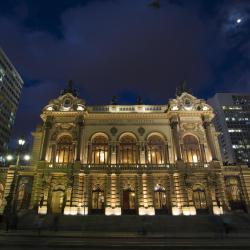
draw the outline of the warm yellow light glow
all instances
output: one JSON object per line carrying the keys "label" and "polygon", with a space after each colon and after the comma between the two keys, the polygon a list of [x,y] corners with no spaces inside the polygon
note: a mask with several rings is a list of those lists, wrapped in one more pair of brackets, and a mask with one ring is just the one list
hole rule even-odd
{"label": "warm yellow light glow", "polygon": [[198,162],[198,158],[196,154],[194,154],[193,157],[193,162],[196,163]]}

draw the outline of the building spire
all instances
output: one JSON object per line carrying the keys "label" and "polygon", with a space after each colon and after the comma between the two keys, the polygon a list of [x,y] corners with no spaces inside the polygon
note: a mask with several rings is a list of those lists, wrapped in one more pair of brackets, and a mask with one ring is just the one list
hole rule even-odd
{"label": "building spire", "polygon": [[61,91],[61,95],[63,95],[67,93],[71,93],[72,95],[76,97],[77,96],[77,92],[76,91],[73,87],[73,81],[71,80],[68,81],[68,86],[63,90]]}

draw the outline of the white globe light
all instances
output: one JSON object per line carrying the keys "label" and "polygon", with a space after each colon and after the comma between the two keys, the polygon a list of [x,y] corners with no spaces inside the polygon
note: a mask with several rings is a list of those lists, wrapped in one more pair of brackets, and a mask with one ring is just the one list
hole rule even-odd
{"label": "white globe light", "polygon": [[6,157],[7,161],[9,161],[13,160],[13,156],[11,155],[7,155]]}
{"label": "white globe light", "polygon": [[24,155],[24,160],[29,161],[30,159],[30,155]]}
{"label": "white globe light", "polygon": [[239,17],[236,22],[237,22],[237,24],[241,23],[242,21],[241,17],[240,19]]}

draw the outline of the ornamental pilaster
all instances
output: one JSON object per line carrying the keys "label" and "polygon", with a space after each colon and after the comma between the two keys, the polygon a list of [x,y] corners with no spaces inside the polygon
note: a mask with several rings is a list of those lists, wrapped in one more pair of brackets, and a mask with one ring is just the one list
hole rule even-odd
{"label": "ornamental pilaster", "polygon": [[41,155],[40,159],[43,161],[44,161],[46,157],[46,153],[47,151],[49,138],[50,130],[52,127],[52,117],[48,116],[45,123],[44,124],[43,136],[42,145]]}
{"label": "ornamental pilaster", "polygon": [[204,117],[203,120],[203,125],[205,130],[207,142],[211,153],[212,159],[213,160],[217,160],[216,150],[214,141],[212,129],[212,125],[211,121],[208,117]]}
{"label": "ornamental pilaster", "polygon": [[181,153],[179,137],[179,124],[178,119],[177,117],[173,117],[171,120],[171,123],[170,123],[172,131],[173,138],[175,149],[177,161],[181,161],[182,160]]}

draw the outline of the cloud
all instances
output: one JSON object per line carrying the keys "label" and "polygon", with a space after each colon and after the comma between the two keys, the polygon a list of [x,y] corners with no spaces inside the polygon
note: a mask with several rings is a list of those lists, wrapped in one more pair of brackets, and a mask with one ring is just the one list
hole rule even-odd
{"label": "cloud", "polygon": [[[178,83],[184,79],[188,81],[189,86],[196,94],[209,87],[215,80],[215,71],[220,67],[225,50],[219,51],[223,46],[216,28],[216,21],[202,19],[198,7],[164,3],[162,8],[157,10],[147,7],[148,0],[127,0],[125,1],[90,1],[86,6],[76,5],[63,11],[60,16],[61,37],[48,31],[28,28],[18,19],[6,17],[0,17],[0,27],[1,33],[6,35],[0,37],[0,43],[9,56],[13,63],[27,81],[27,85],[24,89],[17,117],[15,131],[29,131],[37,123],[41,107],[47,104],[49,99],[56,97],[69,79],[73,79],[77,84],[82,98],[86,99],[88,103],[108,103],[113,95],[123,95],[131,92],[133,96],[140,95],[146,100],[156,103],[166,103],[169,97],[173,97]],[[27,8],[22,7],[23,19],[27,14]],[[21,124],[24,116],[26,124]],[[218,53],[211,53],[217,50]]]}

